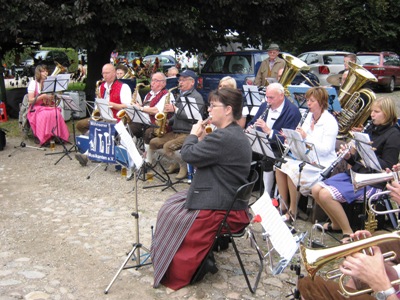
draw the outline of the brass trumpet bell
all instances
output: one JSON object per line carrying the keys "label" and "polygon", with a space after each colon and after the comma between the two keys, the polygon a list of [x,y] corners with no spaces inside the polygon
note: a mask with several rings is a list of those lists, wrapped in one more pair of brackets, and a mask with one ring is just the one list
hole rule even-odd
{"label": "brass trumpet bell", "polygon": [[354,191],[358,191],[366,186],[384,182],[395,180],[395,181],[399,181],[399,172],[382,173],[364,174],[357,173],[351,170],[350,169],[351,178],[354,190]]}

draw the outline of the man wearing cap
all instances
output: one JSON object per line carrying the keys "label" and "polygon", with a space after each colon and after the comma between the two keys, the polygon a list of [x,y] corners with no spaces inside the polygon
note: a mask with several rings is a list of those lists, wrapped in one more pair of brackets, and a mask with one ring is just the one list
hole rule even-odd
{"label": "man wearing cap", "polygon": [[[193,104],[189,104],[189,100],[194,99],[195,104],[198,108],[201,115],[203,116],[205,109],[204,101],[200,93],[195,88],[197,77],[196,73],[191,70],[186,70],[177,75],[178,77],[179,95],[174,103],[172,100],[170,104],[166,104],[164,108],[164,112],[171,112],[175,114],[173,116],[169,121],[173,131],[167,133],[162,137],[153,138],[150,142],[150,149],[154,151],[163,148],[166,157],[174,161],[174,163],[168,168],[167,173],[171,174],[179,169],[179,172],[175,179],[183,179],[187,177],[187,164],[181,158],[179,151],[181,148],[185,139],[190,133],[193,124],[198,121],[187,115],[187,111],[196,110]],[[185,107],[190,109],[185,109]]]}
{"label": "man wearing cap", "polygon": [[255,79],[254,84],[258,86],[267,86],[267,78],[273,78],[278,79],[278,74],[279,70],[285,68],[285,61],[278,57],[280,50],[278,45],[272,42],[267,49],[268,53],[268,58],[263,61],[258,71]]}

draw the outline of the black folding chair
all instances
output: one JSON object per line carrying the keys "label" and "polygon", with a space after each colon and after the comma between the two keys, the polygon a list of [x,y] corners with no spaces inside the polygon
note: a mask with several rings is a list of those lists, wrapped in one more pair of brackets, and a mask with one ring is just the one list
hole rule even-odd
{"label": "black folding chair", "polygon": [[[227,219],[234,205],[237,201],[245,202],[248,207],[249,203],[254,186],[257,181],[259,176],[257,170],[252,170],[250,176],[250,182],[238,188],[231,206],[227,211],[217,230],[213,244],[205,258],[193,277],[191,282],[193,283],[201,280],[205,273],[203,270],[210,259],[213,260],[213,250],[218,244],[219,239],[229,239],[232,245],[249,289],[251,293],[255,293],[263,270],[263,255],[256,242],[251,226],[247,225],[240,231],[233,234],[227,220]],[[260,262],[254,285],[252,286],[247,272],[246,271],[237,246],[234,239],[242,237],[247,233],[249,235],[251,246],[254,247],[257,252],[258,256]],[[250,223],[250,215],[249,217],[249,225]]]}

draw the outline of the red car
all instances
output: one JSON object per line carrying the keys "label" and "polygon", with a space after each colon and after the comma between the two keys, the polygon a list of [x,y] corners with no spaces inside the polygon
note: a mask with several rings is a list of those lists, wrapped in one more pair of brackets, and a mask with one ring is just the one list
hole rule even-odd
{"label": "red car", "polygon": [[396,53],[387,51],[380,52],[360,52],[356,54],[362,66],[376,76],[378,81],[375,85],[383,88],[388,92],[393,92],[396,87],[400,87],[400,58]]}

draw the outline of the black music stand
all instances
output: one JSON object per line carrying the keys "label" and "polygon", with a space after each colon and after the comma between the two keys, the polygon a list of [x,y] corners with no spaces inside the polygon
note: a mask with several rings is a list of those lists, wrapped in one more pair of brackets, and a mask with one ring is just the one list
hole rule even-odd
{"label": "black music stand", "polygon": [[[152,264],[152,263],[147,261],[150,257],[150,250],[145,247],[140,243],[139,224],[138,200],[137,183],[137,174],[141,168],[144,162],[143,158],[140,155],[124,125],[122,124],[117,124],[115,127],[119,134],[121,142],[126,144],[129,147],[125,148],[127,155],[121,155],[126,158],[118,163],[125,164],[126,162],[126,166],[131,166],[134,168],[135,196],[135,209],[131,215],[135,218],[136,230],[136,241],[133,245],[133,247],[127,255],[127,256],[123,263],[103,293],[107,294],[109,290],[121,272],[126,269],[135,268],[136,270],[144,266]],[[127,262],[133,257],[137,264],[131,266],[127,266]],[[141,249],[145,249],[145,254],[141,256]],[[142,261],[142,256],[145,258]]]}
{"label": "black music stand", "polygon": [[57,95],[57,97],[60,97],[62,105],[64,110],[72,112],[71,113],[72,124],[73,134],[73,144],[70,148],[65,151],[61,152],[64,153],[55,164],[56,164],[60,161],[71,152],[78,152],[78,149],[76,143],[75,119],[75,113],[79,112],[83,112],[82,111],[79,106],[75,103],[71,97],[67,95],[60,95],[62,96]]}
{"label": "black music stand", "polygon": [[257,86],[251,85],[243,85],[243,89],[247,105],[249,108],[249,115],[254,116],[257,112],[262,102],[262,98],[263,98],[260,93]]}
{"label": "black music stand", "polygon": [[[54,93],[61,92],[67,90],[70,78],[70,74],[59,74],[61,75],[47,77],[43,84],[43,88],[42,93],[53,93],[54,97],[59,97]],[[64,154],[62,157],[66,155],[72,160],[71,156],[69,154],[68,150],[65,146],[64,142],[59,136],[58,119],[58,115],[57,106],[54,107],[55,111],[56,125],[52,130],[53,135],[59,144],[61,144],[63,148],[63,151],[59,152],[48,153],[44,154],[47,155]],[[55,162],[55,166],[56,164],[62,159],[60,159]]]}
{"label": "black music stand", "polygon": [[[271,143],[268,138],[268,135],[265,133],[252,128],[248,128],[246,131],[246,134],[249,140],[250,144],[252,148],[252,151],[261,155],[264,157],[268,157],[274,160],[276,159],[276,157],[274,151],[272,150]],[[260,165],[261,169],[260,174],[263,174],[264,170],[264,167],[262,163]],[[262,185],[260,188],[260,196],[262,195],[263,191]],[[260,181],[263,182],[263,180]]]}

